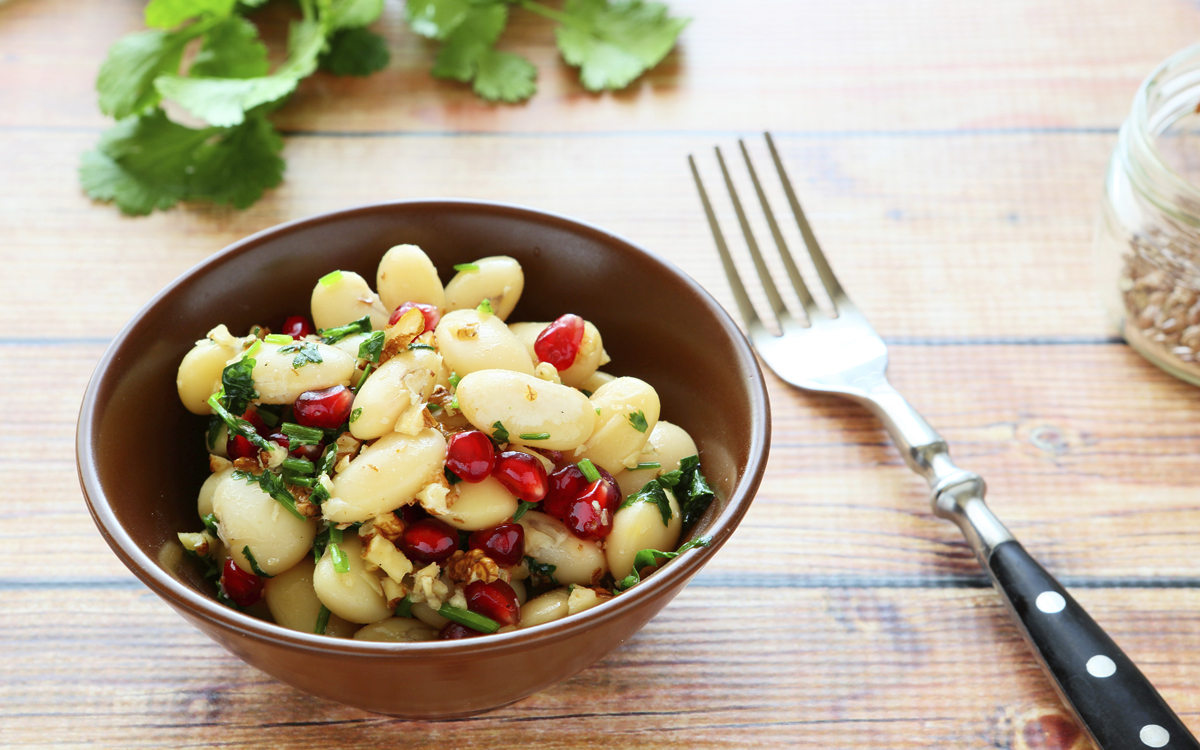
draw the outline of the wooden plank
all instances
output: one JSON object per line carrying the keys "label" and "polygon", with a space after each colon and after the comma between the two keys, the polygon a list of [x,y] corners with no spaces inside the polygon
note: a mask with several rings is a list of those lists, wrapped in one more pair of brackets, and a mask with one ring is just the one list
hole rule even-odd
{"label": "wooden plank", "polygon": [[[58,746],[122,747],[256,747],[335,740],[339,747],[370,748],[401,741],[409,748],[479,747],[624,748],[775,747],[1008,748],[1036,714],[1059,704],[995,594],[989,590],[779,589],[691,587],[624,647],[567,682],[501,710],[480,717],[444,723],[399,722],[304,695],[238,662],[142,590],[7,591],[9,649],[0,688],[0,714],[7,748],[51,742]],[[1200,695],[1190,686],[1200,652],[1200,631],[1184,624],[1200,605],[1200,591],[1083,591],[1080,599],[1140,666],[1190,727],[1200,727]]]}
{"label": "wooden plank", "polygon": [[[992,504],[1043,563],[1068,579],[1095,578],[1196,580],[1195,559],[1200,556],[1200,511],[1195,502],[1195,456],[1200,450],[1200,403],[1195,390],[1160,373],[1122,345],[1085,346],[901,346],[894,353],[894,381],[947,437],[960,464],[981,473],[990,483]],[[772,380],[773,446],[766,479],[742,527],[705,572],[716,580],[768,578],[781,586],[813,581],[945,581],[979,576],[978,568],[954,526],[931,516],[924,483],[907,470],[871,415],[842,400],[804,395]],[[0,368],[0,392],[31,394],[8,408],[0,419],[0,486],[22,489],[6,496],[0,527],[0,580],[114,578],[126,573],[101,540],[82,504],[75,475],[73,434],[79,399],[101,346],[3,346],[6,368]],[[33,556],[44,558],[35,572],[24,563]],[[56,554],[42,555],[48,540]]]}
{"label": "wooden plank", "polygon": [[[711,147],[719,142],[736,155],[733,139],[701,136],[514,137],[288,138],[289,171],[284,185],[246,212],[193,206],[139,220],[121,217],[114,208],[93,206],[80,192],[75,173],[79,153],[90,146],[93,135],[73,133],[16,133],[0,139],[0,159],[13,175],[0,206],[8,272],[0,281],[0,327],[14,337],[109,337],[169,280],[227,244],[277,223],[350,205],[391,199],[450,196],[517,202],[578,217],[627,236],[678,264],[732,310],[731,298],[684,157],[696,153],[731,242],[749,270],[728,198],[722,195]],[[816,229],[846,287],[884,336],[1107,336],[1110,328],[1098,306],[1091,243],[1102,173],[1115,136],[1104,133],[836,138],[780,136],[780,146]],[[794,250],[802,248],[776,181],[762,175]],[[750,143],[762,171],[770,168],[762,142]],[[751,211],[760,241],[771,242],[760,213]],[[754,196],[741,170],[735,170],[745,199]]]}
{"label": "wooden plank", "polygon": [[[898,4],[880,0],[828,3],[781,0],[756,3],[753,10],[717,0],[673,0],[672,9],[693,19],[675,53],[643,80],[621,94],[596,96],[583,92],[574,70],[559,62],[550,21],[517,10],[500,47],[528,56],[539,68],[539,94],[525,106],[496,106],[480,101],[462,85],[429,77],[435,46],[413,36],[402,23],[400,2],[389,3],[378,29],[387,39],[394,58],[388,70],[362,81],[320,75],[306,82],[276,120],[285,128],[306,130],[399,131],[465,130],[538,132],[714,129],[859,130],[1114,126],[1126,116],[1134,89],[1155,64],[1200,36],[1200,14],[1192,5],[1157,0],[1045,3],[1033,0],[984,6],[937,0]],[[141,29],[141,0],[11,0],[0,11],[0,99],[0,127],[95,128],[107,124],[95,106],[94,77],[109,46],[123,33]],[[275,38],[283,36],[283,20],[268,15],[265,25]]]}

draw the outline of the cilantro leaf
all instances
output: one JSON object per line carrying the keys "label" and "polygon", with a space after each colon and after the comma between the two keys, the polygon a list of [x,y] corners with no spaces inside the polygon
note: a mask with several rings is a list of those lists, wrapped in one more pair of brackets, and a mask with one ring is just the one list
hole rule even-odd
{"label": "cilantro leaf", "polygon": [[587,90],[593,91],[621,89],[662,60],[675,44],[677,37],[691,19],[668,17],[668,8],[662,3],[639,0],[567,0],[562,10],[565,22],[555,30],[558,47],[567,63],[580,69],[581,81]]}
{"label": "cilantro leaf", "polygon": [[666,489],[654,478],[648,482],[639,490],[629,496],[619,509],[625,508],[640,502],[652,503],[658,506],[664,526],[668,525],[673,515]]}
{"label": "cilantro leaf", "polygon": [[529,98],[536,92],[537,68],[525,58],[516,54],[492,49],[487,51],[476,60],[477,70],[473,85],[475,93],[489,101],[519,102]]}
{"label": "cilantro leaf", "polygon": [[502,423],[502,422],[498,420],[492,425],[493,431],[491,436],[494,441],[498,443],[508,443],[510,436],[509,432]]}
{"label": "cilantro leaf", "polygon": [[262,491],[268,494],[297,519],[303,521],[308,520],[298,511],[295,498],[286,488],[280,476],[270,471],[264,471],[258,475],[241,471],[236,471],[230,476],[236,480],[244,480],[248,484],[257,483]]}
{"label": "cilantro leaf", "polygon": [[326,606],[322,604],[318,614],[317,620],[313,630],[314,634],[319,634],[324,635],[326,632],[331,612]]}
{"label": "cilantro leaf", "polygon": [[206,34],[201,48],[188,71],[190,76],[245,79],[266,76],[269,71],[269,66],[266,46],[261,42],[255,25],[240,16],[232,16],[214,27]]}
{"label": "cilantro leaf", "polygon": [[698,456],[692,455],[681,460],[681,476],[676,495],[680,501],[682,521],[685,528],[695,523],[710,505],[715,496],[715,492],[700,471]]}
{"label": "cilantro leaf", "polygon": [[507,24],[508,10],[503,3],[471,7],[446,35],[436,37],[444,40],[432,70],[433,76],[465,82],[472,82],[475,92],[483,98],[493,101],[517,102],[529,98],[536,90],[536,68],[526,59],[516,54],[495,50],[493,46]]}
{"label": "cilantro leaf", "polygon": [[279,353],[297,353],[292,363],[293,369],[298,369],[309,363],[319,364],[323,362],[323,358],[315,342],[295,342],[295,343],[284,346],[279,349]]}
{"label": "cilantro leaf", "polygon": [[518,521],[529,509],[537,507],[538,503],[525,501],[520,499],[517,510],[512,517],[512,523]]}
{"label": "cilantro leaf", "polygon": [[406,0],[406,19],[414,32],[428,38],[444,40],[465,20],[472,9],[470,0]]}
{"label": "cilantro leaf", "polygon": [[104,114],[120,119],[141,112],[159,101],[159,94],[153,85],[155,78],[164,73],[175,73],[179,68],[184,47],[196,34],[191,28],[176,32],[155,30],[131,34],[121,38],[110,47],[108,56],[100,68],[96,83],[100,109]]}
{"label": "cilantro leaf", "polygon": [[241,125],[228,131],[218,140],[200,145],[194,156],[192,188],[185,199],[204,199],[219,204],[229,204],[239,209],[246,208],[261,198],[265,190],[277,186],[282,180],[285,164],[279,155],[283,147],[283,140],[265,116],[260,114],[249,118]]}
{"label": "cilantro leaf", "polygon": [[326,329],[320,329],[317,333],[325,344],[334,344],[346,337],[360,333],[367,333],[372,331],[372,324],[369,314],[359,319],[342,326]]}
{"label": "cilantro leaf", "polygon": [[384,0],[332,0],[326,15],[329,28],[335,30],[365,27],[379,19],[384,7]]}
{"label": "cilantro leaf", "polygon": [[229,16],[237,0],[151,0],[145,9],[145,22],[147,26],[158,28],[172,28],[190,19],[207,14],[219,17]]}
{"label": "cilantro leaf", "polygon": [[524,561],[530,573],[530,582],[536,588],[541,588],[547,586],[555,587],[559,585],[554,576],[556,570],[556,566],[552,564],[539,562],[534,558],[530,556],[525,556]]}
{"label": "cilantro leaf", "polygon": [[375,331],[365,340],[360,344],[358,352],[358,358],[367,360],[372,363],[378,364],[385,342],[385,331]]}
{"label": "cilantro leaf", "polygon": [[685,552],[696,547],[709,546],[711,542],[711,537],[699,537],[683,544],[674,552],[644,549],[636,553],[631,573],[620,581],[616,582],[614,588],[619,591],[626,590],[641,582],[640,572],[643,568],[658,564],[657,559],[673,559]]}
{"label": "cilantro leaf", "polygon": [[632,427],[641,433],[645,433],[649,427],[648,422],[643,411],[639,409],[635,412],[627,414],[627,419]]}
{"label": "cilantro leaf", "polygon": [[338,31],[330,40],[329,50],[320,57],[320,68],[339,76],[355,76],[364,77],[386,68],[390,61],[390,54],[386,40],[374,33],[363,28],[351,28]]}
{"label": "cilantro leaf", "polygon": [[252,374],[257,363],[255,359],[249,357],[245,357],[225,367],[222,373],[222,387],[224,391],[222,402],[226,409],[236,415],[241,415],[246,411],[249,402],[259,397],[259,393],[255,389]]}
{"label": "cilantro leaf", "polygon": [[242,552],[249,563],[254,574],[262,578],[271,578],[274,577],[261,569],[255,557],[248,546],[244,546]]}
{"label": "cilantro leaf", "polygon": [[211,125],[219,127],[232,127],[245,121],[247,112],[259,106],[277,101],[293,92],[300,80],[294,76],[280,75],[245,78],[183,77],[176,75],[162,75],[154,81],[155,87],[162,96],[177,103],[191,114]]}

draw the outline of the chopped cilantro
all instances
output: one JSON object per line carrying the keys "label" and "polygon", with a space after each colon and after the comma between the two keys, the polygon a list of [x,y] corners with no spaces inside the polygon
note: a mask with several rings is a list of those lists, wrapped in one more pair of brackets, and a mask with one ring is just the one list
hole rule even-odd
{"label": "chopped cilantro", "polygon": [[530,556],[525,556],[524,560],[530,573],[530,579],[534,587],[540,588],[544,586],[557,586],[559,585],[554,576],[557,567],[552,564],[539,562],[534,558]]}
{"label": "chopped cilantro", "polygon": [[222,373],[223,404],[228,411],[236,415],[242,415],[246,410],[250,401],[258,398],[259,394],[255,389],[252,373],[257,363],[254,358],[244,357],[225,367]]}
{"label": "chopped cilantro", "polygon": [[435,347],[431,345],[423,343],[410,343],[407,348],[409,350],[425,350],[436,351]]}
{"label": "chopped cilantro", "polygon": [[580,392],[587,397],[590,398],[592,397],[593,393],[592,391],[585,389],[580,389]]}
{"label": "chopped cilantro", "polygon": [[[245,352],[245,356],[248,358],[253,357],[261,350],[262,340],[260,339],[256,339]],[[252,330],[252,335],[260,330],[256,325]]]}
{"label": "chopped cilantro", "polygon": [[580,470],[588,480],[590,482],[598,481],[601,477],[598,471],[590,460],[585,458],[580,461],[577,465]]}
{"label": "chopped cilantro", "polygon": [[680,480],[675,489],[675,495],[680,504],[683,525],[685,529],[695,523],[705,512],[715,496],[715,492],[700,471],[699,460],[698,456],[694,455],[681,460],[681,473]]}
{"label": "chopped cilantro", "polygon": [[614,588],[619,591],[627,590],[641,582],[640,572],[644,568],[657,564],[657,559],[673,559],[693,548],[710,546],[711,542],[711,537],[699,537],[683,544],[675,552],[667,552],[650,549],[640,550],[635,556],[632,571],[629,575],[615,584]]}
{"label": "chopped cilantro", "polygon": [[508,442],[510,436],[508,431],[504,426],[501,421],[497,420],[492,426],[493,428],[492,439],[499,443],[504,443]]}
{"label": "chopped cilantro", "polygon": [[331,612],[326,606],[321,605],[317,618],[314,630],[314,633],[324,635],[326,632]]}
{"label": "chopped cilantro", "polygon": [[336,270],[323,276],[319,279],[319,283],[323,286],[331,286],[341,280],[343,277],[342,271]]}
{"label": "chopped cilantro", "polygon": [[214,514],[210,513],[202,517],[202,521],[210,535],[215,538],[219,538],[218,530],[217,526],[218,522]]}
{"label": "chopped cilantro", "polygon": [[443,604],[438,611],[439,615],[474,630],[487,634],[493,633],[500,628],[499,623],[489,618],[471,611],[454,607],[448,604]]}
{"label": "chopped cilantro", "polygon": [[260,568],[253,554],[248,546],[244,546],[242,552],[249,563],[254,574],[263,578],[272,578],[273,576],[267,573]]}
{"label": "chopped cilantro", "polygon": [[244,480],[248,483],[257,483],[263,491],[267,493],[296,518],[303,521],[307,519],[297,510],[295,498],[286,488],[280,476],[270,471],[265,471],[258,475],[236,470],[232,475],[233,479]]}
{"label": "chopped cilantro", "polygon": [[289,437],[294,445],[289,449],[293,450],[299,445],[317,445],[324,439],[325,435],[324,431],[318,428],[309,427],[300,425],[294,423],[284,422],[280,427],[280,431],[285,435]]}
{"label": "chopped cilantro", "polygon": [[646,432],[648,428],[648,423],[643,411],[639,409],[638,411],[628,414],[627,418],[630,424],[637,430],[642,433]]}
{"label": "chopped cilantro", "polygon": [[334,569],[338,574],[345,574],[349,572],[349,558],[340,548],[337,543],[331,541],[327,548],[330,554]]}
{"label": "chopped cilantro", "polygon": [[490,299],[486,298],[481,301],[477,307],[477,311],[482,314],[495,314]]}
{"label": "chopped cilantro", "polygon": [[359,359],[365,359],[372,363],[378,364],[385,342],[385,331],[375,331],[365,340],[360,343],[358,354]]}
{"label": "chopped cilantro", "polygon": [[664,526],[668,525],[673,515],[665,489],[656,479],[652,479],[636,492],[630,495],[620,507],[622,509],[640,502],[654,503],[659,508]]}
{"label": "chopped cilantro", "polygon": [[474,263],[464,263],[462,264],[457,264],[453,266],[454,270],[458,272],[474,272],[479,270],[479,266]]}
{"label": "chopped cilantro", "polygon": [[600,407],[595,407],[594,410],[597,416],[601,416],[602,411]]}
{"label": "chopped cilantro", "polygon": [[[361,333],[368,333],[372,331],[372,324],[369,314],[359,319],[348,324],[332,328],[319,330],[318,335],[322,337],[323,344],[333,344],[349,336]],[[321,280],[324,284],[324,279],[329,277],[325,277]]]}
{"label": "chopped cilantro", "polygon": [[256,412],[266,425],[273,428],[279,424],[284,406],[282,405],[275,405],[259,404],[256,409]]}
{"label": "chopped cilantro", "polygon": [[519,520],[529,509],[537,507],[538,503],[521,500],[519,503],[517,511],[512,515],[512,521],[515,522]]}
{"label": "chopped cilantro", "polygon": [[251,423],[230,413],[221,403],[221,398],[224,394],[223,390],[210,396],[207,402],[214,413],[224,421],[230,432],[241,435],[261,451],[273,451],[276,444],[268,441],[259,435]]}
{"label": "chopped cilantro", "polygon": [[444,467],[444,475],[451,486],[459,483],[463,480],[459,477],[448,467]]}
{"label": "chopped cilantro", "polygon": [[210,417],[206,434],[206,442],[210,452],[216,448],[216,442],[220,432],[220,428],[226,423],[218,416],[214,415]]}
{"label": "chopped cilantro", "polygon": [[634,469],[635,471],[639,470],[660,469],[662,464],[659,462],[639,462]]}
{"label": "chopped cilantro", "polygon": [[397,605],[394,612],[394,616],[399,617],[411,617],[411,611],[413,604],[411,599],[411,595],[406,595]]}
{"label": "chopped cilantro", "polygon": [[353,409],[348,420],[351,424],[357,421],[360,417],[362,413],[362,408],[358,407]]}
{"label": "chopped cilantro", "polygon": [[309,460],[305,458],[288,456],[282,463],[282,468],[296,473],[302,475],[308,475],[314,472],[314,464]]}
{"label": "chopped cilantro", "polygon": [[461,376],[458,376],[457,373],[452,371],[448,378],[448,381],[451,387],[452,388],[456,388],[461,381]]}
{"label": "chopped cilantro", "polygon": [[356,395],[362,388],[367,379],[372,372],[375,365],[368,363],[353,390]]}
{"label": "chopped cilantro", "polygon": [[312,342],[296,342],[280,348],[279,352],[284,354],[297,353],[292,363],[293,369],[298,369],[309,363],[319,364],[324,361],[316,343]]}
{"label": "chopped cilantro", "polygon": [[538,433],[520,433],[519,438],[523,440],[533,440],[535,441],[546,440],[551,437],[550,433],[544,432]]}

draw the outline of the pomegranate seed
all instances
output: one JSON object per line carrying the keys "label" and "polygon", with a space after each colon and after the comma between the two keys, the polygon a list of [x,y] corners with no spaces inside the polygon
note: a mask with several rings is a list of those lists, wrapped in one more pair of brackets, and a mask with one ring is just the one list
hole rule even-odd
{"label": "pomegranate seed", "polygon": [[518,564],[524,556],[524,529],[519,523],[505,523],[494,527],[476,531],[469,536],[468,545],[470,549],[476,549],[484,551],[493,561],[502,566],[513,566]]}
{"label": "pomegranate seed", "polygon": [[539,460],[528,454],[517,451],[504,451],[497,456],[492,475],[510,492],[522,500],[533,503],[540,502],[547,494],[548,484],[546,472]]}
{"label": "pomegranate seed", "polygon": [[589,483],[577,465],[569,464],[550,475],[548,479],[548,490],[542,506],[542,511],[560,520],[565,520],[570,511],[572,503],[587,487]]}
{"label": "pomegranate seed", "polygon": [[257,432],[262,433],[266,428],[265,423],[253,408],[247,408],[245,412],[242,414],[241,418],[251,423]]}
{"label": "pomegranate seed", "polygon": [[475,637],[483,634],[456,622],[448,622],[439,632],[437,640],[455,640]]}
{"label": "pomegranate seed", "polygon": [[495,452],[491,440],[482,431],[472,430],[453,434],[448,442],[446,465],[453,473],[466,482],[477,483],[482,481],[490,475],[495,465]]}
{"label": "pomegranate seed", "polygon": [[389,318],[388,325],[393,325],[406,313],[413,308],[420,309],[425,321],[424,327],[421,333],[434,330],[440,320],[440,314],[438,310],[435,306],[427,304],[411,302],[405,302],[394,311]]}
{"label": "pomegranate seed", "polygon": [[567,516],[562,519],[569,529],[582,539],[603,539],[611,533],[614,514],[620,503],[620,494],[615,491],[606,479],[602,478],[590,484],[571,504]]}
{"label": "pomegranate seed", "polygon": [[566,314],[554,321],[537,336],[534,348],[539,361],[551,363],[558,371],[568,370],[572,365],[579,351],[584,332],[584,320],[576,314]]}
{"label": "pomegranate seed", "polygon": [[242,458],[249,458],[254,459],[258,457],[259,453],[259,449],[252,444],[249,440],[240,435],[233,434],[228,437],[226,447],[227,455],[230,460],[236,460]]}
{"label": "pomegranate seed", "polygon": [[328,429],[334,429],[345,423],[351,412],[354,399],[354,394],[342,384],[321,390],[308,391],[301,394],[293,405],[295,419],[300,425]]}
{"label": "pomegranate seed", "polygon": [[306,318],[298,315],[293,315],[286,319],[280,331],[281,334],[290,336],[296,340],[315,333],[314,325]]}
{"label": "pomegranate seed", "polygon": [[529,446],[528,448],[550,460],[552,464],[557,466],[563,463],[564,457],[563,453],[560,451]]}
{"label": "pomegranate seed", "polygon": [[256,603],[260,598],[264,584],[263,579],[252,573],[243,570],[236,564],[232,558],[228,558],[224,566],[220,584],[227,596],[240,606],[246,607]]}
{"label": "pomegranate seed", "polygon": [[489,583],[478,580],[474,581],[466,586],[464,592],[469,610],[487,617],[498,622],[501,626],[518,624],[520,617],[520,605],[516,594],[510,584],[498,579]]}
{"label": "pomegranate seed", "polygon": [[417,503],[413,503],[402,507],[393,512],[399,515],[399,518],[408,526],[430,517],[428,513]]}
{"label": "pomegranate seed", "polygon": [[457,531],[442,521],[432,518],[428,518],[416,522],[406,528],[400,540],[399,548],[409,559],[424,563],[441,562],[449,558],[459,548],[459,536]]}

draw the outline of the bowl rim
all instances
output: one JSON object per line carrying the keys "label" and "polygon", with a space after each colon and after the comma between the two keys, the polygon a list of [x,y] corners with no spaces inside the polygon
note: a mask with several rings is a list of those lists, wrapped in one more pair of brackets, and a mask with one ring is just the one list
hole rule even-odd
{"label": "bowl rim", "polygon": [[[81,489],[95,524],[114,553],[141,582],[175,609],[252,639],[298,650],[364,657],[379,656],[420,658],[443,655],[477,656],[518,649],[534,642],[551,643],[566,639],[620,617],[630,603],[656,597],[660,589],[684,585],[728,539],[745,514],[761,482],[769,451],[771,430],[770,405],[764,377],[748,341],[725,309],[700,285],[671,262],[620,235],[562,214],[505,202],[451,198],[422,198],[369,203],[320,213],[265,228],[231,244],[182,273],[142,306],[113,338],[94,370],[82,400],[76,435],[76,460]],[[752,374],[747,383],[752,408],[750,458],[727,505],[706,532],[712,543],[686,552],[630,590],[584,612],[549,623],[482,638],[411,643],[389,643],[327,637],[288,629],[229,608],[176,580],[136,544],[117,518],[91,461],[100,387],[134,327],[183,284],[259,247],[264,241],[322,224],[371,214],[423,209],[447,208],[502,215],[554,225],[641,253],[681,281],[714,316],[731,341],[740,367]]]}

